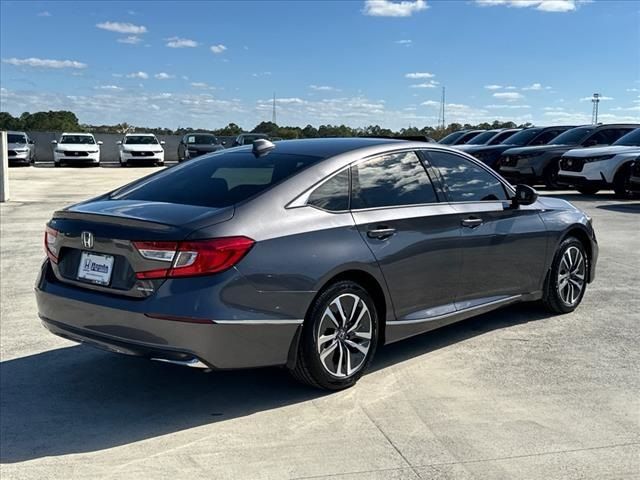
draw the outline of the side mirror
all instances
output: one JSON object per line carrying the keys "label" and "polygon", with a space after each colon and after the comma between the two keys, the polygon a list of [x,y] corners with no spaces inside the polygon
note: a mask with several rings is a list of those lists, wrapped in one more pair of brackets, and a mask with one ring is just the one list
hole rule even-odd
{"label": "side mirror", "polygon": [[122,145],[122,141],[117,141],[116,144],[118,145]]}
{"label": "side mirror", "polygon": [[52,139],[51,144],[57,144],[58,143],[57,140],[53,140]]}
{"label": "side mirror", "polygon": [[536,202],[538,198],[538,193],[533,187],[526,185],[520,184],[516,186],[516,190],[515,195],[512,199],[512,206],[516,208],[519,206],[523,206],[530,205]]}
{"label": "side mirror", "polygon": [[99,145],[103,145],[103,141],[98,141],[97,144]]}
{"label": "side mirror", "polygon": [[163,140],[161,140],[160,143],[161,145],[165,145],[167,143]]}

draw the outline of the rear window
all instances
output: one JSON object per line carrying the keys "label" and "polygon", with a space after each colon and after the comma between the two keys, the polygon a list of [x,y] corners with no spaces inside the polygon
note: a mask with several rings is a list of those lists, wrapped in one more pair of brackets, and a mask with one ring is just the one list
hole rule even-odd
{"label": "rear window", "polygon": [[110,198],[121,200],[133,200],[161,202],[210,207],[223,207],[235,204],[254,196],[320,160],[321,157],[280,154],[273,152],[257,158],[248,150],[244,152],[224,152],[207,156],[181,164],[154,175],[114,192]]}

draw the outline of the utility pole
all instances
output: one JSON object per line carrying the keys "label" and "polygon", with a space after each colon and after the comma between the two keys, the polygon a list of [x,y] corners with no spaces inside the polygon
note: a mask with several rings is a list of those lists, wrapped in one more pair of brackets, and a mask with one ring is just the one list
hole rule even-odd
{"label": "utility pole", "polygon": [[438,128],[444,130],[445,128],[445,88],[443,85],[442,90],[442,92],[441,101],[438,120]]}
{"label": "utility pole", "polygon": [[593,104],[592,117],[592,124],[597,124],[598,122],[598,107],[600,99],[600,94],[598,93],[594,93],[592,98],[591,100]]}
{"label": "utility pole", "polygon": [[276,96],[274,91],[273,98],[272,117],[272,123],[277,124],[276,109]]}

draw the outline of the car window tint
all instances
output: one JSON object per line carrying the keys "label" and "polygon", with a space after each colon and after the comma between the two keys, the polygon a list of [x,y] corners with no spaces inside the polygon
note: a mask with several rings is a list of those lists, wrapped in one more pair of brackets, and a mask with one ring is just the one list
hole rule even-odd
{"label": "car window tint", "polygon": [[495,145],[500,143],[512,136],[517,132],[511,131],[505,131],[507,132],[502,132],[498,134],[493,138],[491,140],[488,145]]}
{"label": "car window tint", "polygon": [[531,144],[533,146],[540,145],[544,145],[559,135],[563,131],[557,130],[547,130],[540,134]]}
{"label": "car window tint", "polygon": [[421,162],[414,152],[403,152],[378,157],[361,163],[352,167],[352,209],[432,203],[437,201],[436,194],[429,178]]}
{"label": "car window tint", "polygon": [[349,206],[349,170],[344,170],[323,183],[312,192],[307,202],[309,204],[330,211],[339,211],[348,210]]}
{"label": "car window tint", "polygon": [[151,201],[211,207],[222,207],[236,204],[261,192],[320,160],[320,157],[282,154],[274,152],[262,157],[256,157],[250,152],[233,152],[229,151],[211,155],[175,166],[160,173],[141,180],[114,192],[112,199]]}
{"label": "car window tint", "polygon": [[444,152],[429,151],[430,162],[435,166],[442,176],[447,188],[450,201],[454,202],[507,200],[507,195],[503,185],[497,178],[487,171],[469,160],[457,155]]}

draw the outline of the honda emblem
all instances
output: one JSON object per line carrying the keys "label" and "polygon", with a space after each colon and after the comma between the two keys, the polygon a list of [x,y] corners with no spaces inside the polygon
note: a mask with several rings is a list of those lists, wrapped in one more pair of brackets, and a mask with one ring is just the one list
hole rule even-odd
{"label": "honda emblem", "polygon": [[81,234],[81,238],[83,247],[88,249],[92,249],[94,245],[94,237],[92,233],[87,231],[83,231]]}

